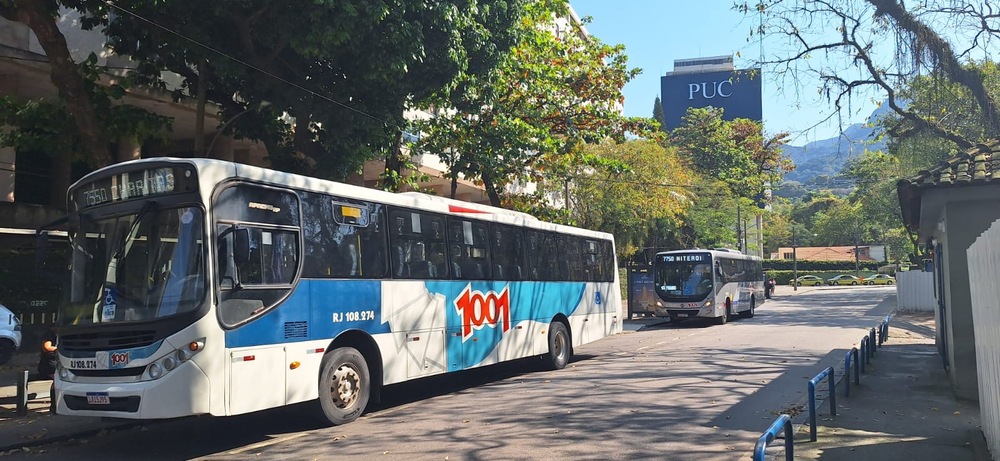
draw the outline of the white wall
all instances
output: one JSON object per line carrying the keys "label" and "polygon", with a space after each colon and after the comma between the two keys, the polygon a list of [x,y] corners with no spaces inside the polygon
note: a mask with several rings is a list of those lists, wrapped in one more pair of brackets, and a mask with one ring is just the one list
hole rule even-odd
{"label": "white wall", "polygon": [[910,271],[902,271],[896,273],[897,286],[897,309],[901,311],[920,311],[933,312],[937,305],[934,294],[934,277],[932,272],[927,272],[912,270]]}
{"label": "white wall", "polygon": [[974,326],[980,411],[983,431],[991,453],[995,457],[1000,456],[1000,284],[996,284],[1000,276],[1000,220],[996,220],[967,250]]}

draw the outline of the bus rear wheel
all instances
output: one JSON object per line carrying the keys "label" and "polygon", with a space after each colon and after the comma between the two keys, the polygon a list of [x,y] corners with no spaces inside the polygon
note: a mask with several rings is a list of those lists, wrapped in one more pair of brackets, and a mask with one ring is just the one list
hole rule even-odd
{"label": "bus rear wheel", "polygon": [[546,357],[548,364],[551,368],[556,370],[564,368],[569,362],[572,355],[572,345],[567,327],[561,321],[553,321],[550,325],[548,335],[548,352]]}
{"label": "bus rear wheel", "polygon": [[370,399],[371,393],[371,382],[369,368],[363,355],[356,349],[349,347],[343,347],[335,349],[324,356],[322,363],[319,384],[319,404],[323,415],[328,422],[334,425],[346,424],[355,420],[363,413]]}

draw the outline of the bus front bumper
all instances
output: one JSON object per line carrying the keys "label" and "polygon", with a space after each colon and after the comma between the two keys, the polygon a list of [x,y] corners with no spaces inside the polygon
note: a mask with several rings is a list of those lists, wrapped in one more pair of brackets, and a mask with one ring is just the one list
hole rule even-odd
{"label": "bus front bumper", "polygon": [[126,383],[83,383],[62,381],[57,377],[55,384],[58,415],[108,417],[132,419],[160,419],[171,418],[210,413],[210,382],[204,372],[192,362],[187,362],[157,380]]}
{"label": "bus front bumper", "polygon": [[655,315],[661,317],[667,317],[679,319],[702,317],[714,317],[715,313],[713,307],[693,308],[687,307],[683,308],[675,307],[657,307],[655,311]]}

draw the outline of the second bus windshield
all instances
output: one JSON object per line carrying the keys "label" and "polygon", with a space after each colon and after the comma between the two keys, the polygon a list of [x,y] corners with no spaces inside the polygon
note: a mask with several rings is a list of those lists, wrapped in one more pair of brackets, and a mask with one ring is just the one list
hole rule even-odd
{"label": "second bus windshield", "polygon": [[707,255],[703,258],[697,258],[693,261],[682,258],[672,258],[657,260],[654,276],[654,281],[657,293],[664,299],[691,300],[699,300],[712,293],[714,285],[711,260]]}

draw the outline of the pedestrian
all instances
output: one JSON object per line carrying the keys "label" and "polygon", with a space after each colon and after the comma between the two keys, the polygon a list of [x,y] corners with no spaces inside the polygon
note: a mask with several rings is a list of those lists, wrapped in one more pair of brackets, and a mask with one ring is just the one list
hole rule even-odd
{"label": "pedestrian", "polygon": [[40,358],[37,369],[39,375],[43,376],[47,379],[53,380],[53,382],[50,387],[50,412],[55,415],[56,409],[56,397],[54,388],[54,377],[56,370],[58,359],[58,337],[54,325],[48,328],[43,336],[41,345]]}
{"label": "pedestrian", "polygon": [[776,280],[771,276],[766,283],[765,290],[766,299],[771,299],[776,286]]}

